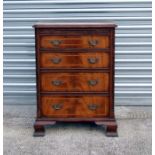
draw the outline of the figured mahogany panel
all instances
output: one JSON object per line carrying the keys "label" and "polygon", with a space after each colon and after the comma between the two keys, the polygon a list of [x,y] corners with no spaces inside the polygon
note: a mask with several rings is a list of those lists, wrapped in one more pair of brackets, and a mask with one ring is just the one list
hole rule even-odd
{"label": "figured mahogany panel", "polygon": [[67,48],[109,48],[109,36],[107,35],[75,35],[60,35],[62,36],[57,35],[51,36],[45,35],[41,35],[40,38],[40,47],[41,49],[45,49],[60,48],[60,49]]}
{"label": "figured mahogany panel", "polygon": [[41,97],[42,107],[42,115],[45,117],[51,117],[55,118],[57,117],[61,118],[72,117],[83,117],[87,118],[91,117],[104,117],[108,115],[109,113],[109,97],[105,96],[72,96],[74,97],[66,96],[43,96]]}
{"label": "figured mahogany panel", "polygon": [[107,73],[96,73],[92,72],[94,73],[41,73],[40,76],[41,91],[67,91],[65,92],[74,91],[109,91],[109,74]]}
{"label": "figured mahogany panel", "polygon": [[40,67],[43,68],[105,68],[103,67],[108,68],[109,66],[109,53],[105,52],[86,53],[54,53],[52,52],[48,53],[42,52],[40,58]]}
{"label": "figured mahogany panel", "polygon": [[67,121],[84,122],[89,121],[105,127],[107,136],[117,136],[117,125],[115,120],[114,109],[114,61],[115,57],[114,53],[115,49],[115,29],[116,25],[111,23],[83,23],[63,23],[41,23],[35,25],[35,37],[36,59],[36,70],[37,104],[37,117],[34,126],[34,136],[43,136],[45,131],[44,125],[52,125],[59,121]]}

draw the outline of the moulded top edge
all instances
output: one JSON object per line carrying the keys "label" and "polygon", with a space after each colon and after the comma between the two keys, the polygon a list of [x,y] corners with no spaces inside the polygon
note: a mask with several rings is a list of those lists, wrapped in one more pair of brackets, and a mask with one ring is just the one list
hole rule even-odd
{"label": "moulded top edge", "polygon": [[85,23],[84,22],[82,23],[79,22],[75,23],[67,22],[69,23],[53,23],[49,22],[43,23],[45,22],[41,22],[34,24],[33,27],[38,28],[94,28],[92,27],[96,28],[100,28],[113,27],[117,27],[117,25],[113,23],[104,22]]}

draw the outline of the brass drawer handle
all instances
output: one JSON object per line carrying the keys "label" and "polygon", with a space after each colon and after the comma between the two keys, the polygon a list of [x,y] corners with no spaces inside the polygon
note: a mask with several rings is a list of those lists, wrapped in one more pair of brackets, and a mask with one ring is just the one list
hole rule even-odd
{"label": "brass drawer handle", "polygon": [[88,85],[93,86],[97,85],[98,81],[99,80],[88,80]]}
{"label": "brass drawer handle", "polygon": [[49,42],[55,46],[59,46],[62,42],[61,40],[52,40]]}
{"label": "brass drawer handle", "polygon": [[90,45],[94,47],[95,46],[98,44],[98,40],[90,40],[88,41],[89,45]]}
{"label": "brass drawer handle", "polygon": [[56,86],[60,86],[62,83],[62,81],[58,80],[54,80],[53,79],[52,84]]}
{"label": "brass drawer handle", "polygon": [[96,110],[99,106],[95,104],[89,104],[88,106],[89,110]]}
{"label": "brass drawer handle", "polygon": [[63,105],[64,104],[57,103],[55,104],[53,104],[52,107],[54,110],[58,110],[62,109]]}
{"label": "brass drawer handle", "polygon": [[52,58],[51,61],[55,64],[59,64],[61,62],[61,58]]}
{"label": "brass drawer handle", "polygon": [[88,58],[88,62],[91,64],[95,64],[98,60],[97,58]]}

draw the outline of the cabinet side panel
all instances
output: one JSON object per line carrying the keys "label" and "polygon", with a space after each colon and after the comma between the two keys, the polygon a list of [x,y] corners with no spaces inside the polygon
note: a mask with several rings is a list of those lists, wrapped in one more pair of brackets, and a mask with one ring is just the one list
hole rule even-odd
{"label": "cabinet side panel", "polygon": [[37,105],[37,117],[38,119],[41,115],[40,110],[41,105],[40,107],[40,82],[39,84],[40,79],[40,75],[39,68],[40,64],[40,60],[39,56],[40,58],[39,52],[39,48],[38,50],[39,45],[39,41],[38,28],[35,28],[35,50],[36,64],[36,91]]}
{"label": "cabinet side panel", "polygon": [[115,78],[114,80],[115,72],[115,28],[111,28],[110,39],[111,37],[110,41],[111,39],[110,55],[110,117],[114,118],[114,90],[115,92],[114,88],[114,86],[115,80],[114,82]]}

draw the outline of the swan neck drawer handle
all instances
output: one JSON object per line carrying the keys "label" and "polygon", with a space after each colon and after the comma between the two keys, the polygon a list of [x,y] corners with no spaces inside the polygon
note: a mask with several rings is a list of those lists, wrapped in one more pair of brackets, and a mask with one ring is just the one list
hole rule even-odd
{"label": "swan neck drawer handle", "polygon": [[95,104],[89,104],[88,106],[89,110],[96,110],[99,106]]}
{"label": "swan neck drawer handle", "polygon": [[61,62],[61,58],[52,58],[51,61],[55,64],[59,64]]}
{"label": "swan neck drawer handle", "polygon": [[59,46],[62,42],[61,40],[50,40],[50,43],[55,46]]}
{"label": "swan neck drawer handle", "polygon": [[58,110],[62,109],[63,105],[64,104],[59,103],[55,103],[57,104],[53,104],[52,107],[54,110]]}
{"label": "swan neck drawer handle", "polygon": [[88,80],[88,85],[93,86],[97,85],[98,81],[99,80]]}
{"label": "swan neck drawer handle", "polygon": [[88,42],[90,46],[94,46],[93,47],[97,45],[99,42],[98,40],[89,40]]}
{"label": "swan neck drawer handle", "polygon": [[96,58],[88,58],[88,62],[91,64],[93,64],[97,63],[98,59]]}
{"label": "swan neck drawer handle", "polygon": [[63,82],[59,80],[53,80],[52,83],[54,86],[60,86]]}

